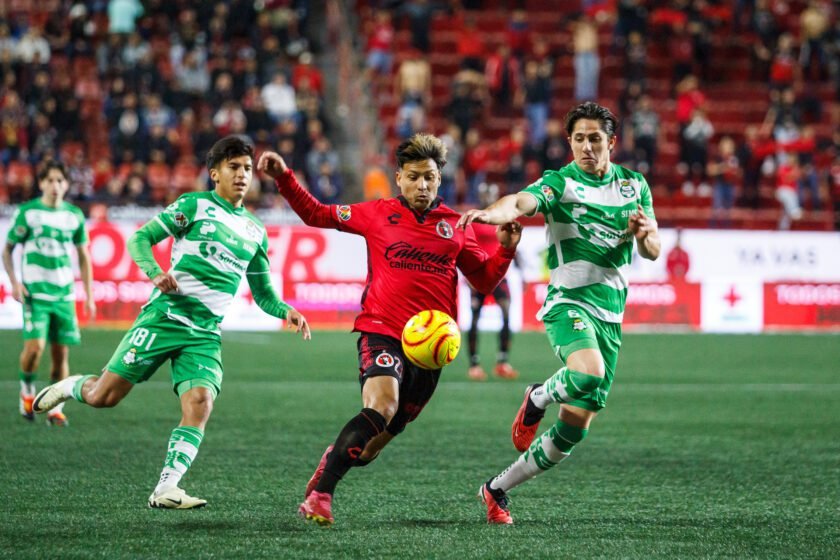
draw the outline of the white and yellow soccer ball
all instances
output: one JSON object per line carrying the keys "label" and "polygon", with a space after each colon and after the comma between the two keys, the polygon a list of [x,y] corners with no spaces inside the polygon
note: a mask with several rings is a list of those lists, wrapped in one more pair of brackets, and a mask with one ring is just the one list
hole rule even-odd
{"label": "white and yellow soccer ball", "polygon": [[407,322],[403,330],[401,339],[403,351],[407,359],[417,366],[426,369],[440,369],[453,361],[459,352],[461,344],[461,334],[457,324],[447,313],[437,310],[424,310],[411,317]]}

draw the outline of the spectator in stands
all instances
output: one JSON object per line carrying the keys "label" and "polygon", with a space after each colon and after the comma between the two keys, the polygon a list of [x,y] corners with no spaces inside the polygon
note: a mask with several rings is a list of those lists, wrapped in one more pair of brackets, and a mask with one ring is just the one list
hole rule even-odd
{"label": "spectator in stands", "polygon": [[399,7],[398,14],[404,16],[408,19],[411,36],[411,47],[427,54],[430,50],[431,22],[435,12],[442,11],[452,12],[447,2],[434,2],[430,0],[409,0]]}
{"label": "spectator in stands", "polygon": [[456,52],[460,58],[461,67],[472,70],[476,72],[483,72],[485,63],[485,47],[482,33],[477,28],[474,16],[469,15],[465,18],[463,26],[459,31],[456,43]]}
{"label": "spectator in stands", "polygon": [[143,39],[139,32],[135,31],[129,35],[126,43],[122,50],[121,55],[122,61],[126,68],[134,68],[144,58],[150,53],[151,49],[149,43]]}
{"label": "spectator in stands", "polygon": [[822,79],[827,69],[827,62],[826,51],[824,43],[830,26],[831,7],[816,0],[809,0],[807,7],[800,13],[800,30],[799,35],[800,43],[799,64],[803,71],[803,76],[809,81]]}
{"label": "spectator in stands", "polygon": [[339,204],[341,200],[342,186],[340,175],[328,160],[323,160],[320,164],[316,175],[313,179],[312,186],[312,194],[321,202],[325,204]]}
{"label": "spectator in stands", "polygon": [[0,59],[7,55],[13,58],[17,56],[17,46],[18,42],[16,38],[11,35],[9,27],[4,21],[0,21]]}
{"label": "spectator in stands", "polygon": [[757,35],[758,40],[752,42],[751,53],[751,78],[755,80],[769,80],[770,66],[772,61],[775,42],[778,36],[778,28],[775,15],[768,5],[768,0],[757,0],[752,14],[750,26],[752,31]]}
{"label": "spectator in stands", "polygon": [[461,81],[454,82],[454,89],[452,97],[447,107],[447,116],[451,122],[459,128],[461,137],[465,137],[468,130],[472,128],[473,124],[478,118],[482,110],[482,104],[475,92],[467,82]]}
{"label": "spectator in stands", "polygon": [[669,280],[673,282],[681,282],[685,280],[690,269],[690,257],[687,251],[682,247],[682,236],[683,232],[682,228],[678,227],[676,233],[675,245],[669,252],[667,256],[666,267],[668,274]]}
{"label": "spectator in stands", "polygon": [[292,76],[291,85],[299,91],[305,79],[311,89],[315,91],[318,96],[323,96],[324,92],[323,76],[320,71],[313,63],[313,55],[309,52],[303,52],[299,57],[296,64],[292,67]]}
{"label": "spectator in stands", "polygon": [[159,95],[155,94],[151,94],[144,97],[144,106],[141,112],[142,121],[146,127],[160,126],[165,130],[170,130],[174,128],[177,123],[177,119],[173,110],[163,103]]}
{"label": "spectator in stands", "polygon": [[162,124],[155,124],[150,127],[145,149],[147,156],[149,162],[163,162],[170,166],[175,163],[175,150],[167,134],[167,130]]}
{"label": "spectator in stands", "polygon": [[264,104],[260,89],[255,86],[248,89],[244,95],[242,108],[246,119],[246,132],[254,141],[258,145],[263,145],[271,142],[272,131],[274,127],[273,119],[267,110]]}
{"label": "spectator in stands", "polygon": [[138,0],[108,0],[108,9],[109,33],[116,34],[129,34],[135,31],[136,20],[143,15],[144,11],[142,3]]}
{"label": "spectator in stands", "polygon": [[770,82],[769,84],[772,89],[780,90],[791,87],[800,71],[797,60],[794,53],[794,41],[791,33],[783,33],[779,38],[770,66]]}
{"label": "spectator in stands", "polygon": [[694,70],[703,82],[708,82],[712,75],[708,71],[709,63],[712,59],[711,28],[712,22],[707,13],[707,4],[705,0],[693,0],[689,15],[687,29],[692,41],[693,67]]}
{"label": "spectator in stands", "polygon": [[696,108],[693,113],[691,120],[682,132],[683,138],[684,152],[679,166],[681,173],[687,178],[682,188],[686,194],[694,194],[695,184],[699,183],[697,193],[701,196],[707,196],[711,194],[711,190],[705,182],[708,156],[708,144],[714,133],[714,128],[706,116],[704,109]]}
{"label": "spectator in stands", "polygon": [[217,136],[225,136],[233,134],[244,134],[247,128],[247,122],[243,111],[239,103],[230,99],[222,104],[222,105],[214,115],[213,119],[213,123],[216,130]]}
{"label": "spectator in stands", "polygon": [[776,199],[780,202],[783,211],[778,223],[778,228],[782,230],[790,229],[791,222],[802,218],[802,210],[799,204],[797,189],[797,184],[801,176],[799,165],[798,156],[795,154],[787,154],[779,163],[776,172],[776,189],[775,193]]}
{"label": "spectator in stands", "polygon": [[431,66],[420,51],[411,49],[397,70],[395,81],[395,97],[401,105],[411,101],[424,107],[429,107],[431,102],[432,82]]}
{"label": "spectator in stands", "polygon": [[338,170],[340,161],[338,153],[333,150],[330,142],[326,137],[322,136],[314,142],[312,150],[307,154],[306,161],[306,169],[310,186],[314,185],[321,173],[323,163],[328,163],[331,170]]}
{"label": "spectator in stands", "polygon": [[57,159],[57,140],[58,134],[55,128],[51,124],[47,116],[40,112],[36,112],[33,118],[31,128],[28,135],[30,140],[29,160],[33,165],[40,161],[44,161],[50,159]]}
{"label": "spectator in stands", "polygon": [[422,106],[412,100],[409,100],[400,105],[397,111],[395,129],[399,138],[404,140],[425,129],[425,112]]}
{"label": "spectator in stands", "polygon": [[276,123],[285,120],[295,118],[297,111],[296,93],[294,88],[289,84],[286,75],[281,71],[274,76],[271,82],[262,87],[261,96],[268,112]]}
{"label": "spectator in stands", "polygon": [[394,29],[391,20],[391,15],[387,10],[381,9],[376,12],[375,20],[369,33],[366,49],[366,65],[368,73],[390,75],[393,63],[393,53]]}
{"label": "spectator in stands", "polygon": [[572,40],[574,53],[575,85],[574,97],[576,101],[598,100],[598,85],[600,69],[600,60],[598,52],[598,32],[596,24],[587,15],[580,15],[572,26]]}
{"label": "spectator in stands", "polygon": [[555,119],[548,120],[546,131],[546,136],[542,145],[538,152],[539,161],[541,169],[558,169],[564,166],[568,163],[568,145],[561,122]]}
{"label": "spectator in stands", "polygon": [[521,61],[532,53],[532,40],[530,27],[526,10],[520,8],[512,11],[506,32],[506,41],[512,55]]}
{"label": "spectator in stands", "polygon": [[630,34],[635,32],[644,35],[647,29],[647,22],[648,12],[644,2],[640,0],[618,0],[616,10],[616,22],[614,30],[614,47],[619,51],[624,50]]}
{"label": "spectator in stands", "polygon": [[94,201],[99,202],[107,206],[116,206],[125,204],[129,202],[125,192],[126,184],[126,180],[118,175],[113,175],[108,181],[104,187],[95,193],[94,197]]}
{"label": "spectator in stands", "polygon": [[49,63],[51,53],[49,44],[42,34],[42,30],[37,25],[32,25],[18,42],[16,52],[17,58],[21,63],[40,65]]}
{"label": "spectator in stands", "polygon": [[439,137],[447,148],[447,163],[441,171],[441,183],[439,189],[439,195],[450,208],[458,202],[459,194],[463,195],[464,180],[463,165],[464,154],[463,137],[459,126],[450,122],[447,126],[446,132]]}
{"label": "spectator in stands", "polygon": [[[305,176],[305,170],[306,168],[303,155],[296,145],[294,136],[281,136],[276,143],[277,153],[282,156],[287,166],[301,176]],[[270,186],[272,190],[276,190],[272,180]]]}
{"label": "spectator in stands", "polygon": [[645,94],[640,97],[636,108],[630,116],[629,122],[630,134],[633,140],[634,150],[634,158],[637,162],[638,167],[637,171],[645,175],[653,183],[653,165],[656,160],[658,143],[660,132],[660,117],[653,108],[650,96]]}
{"label": "spectator in stands", "polygon": [[797,184],[798,188],[800,206],[805,207],[809,207],[813,210],[819,210],[822,206],[821,201],[820,184],[820,180],[815,160],[816,142],[814,129],[810,126],[806,126],[801,129],[801,134],[798,155],[799,153],[800,176]]}
{"label": "spectator in stands", "polygon": [[498,108],[503,110],[509,108],[515,94],[521,86],[520,82],[521,66],[519,60],[511,55],[510,48],[506,43],[500,43],[495,52],[488,57],[485,67],[485,78],[490,96]]}
{"label": "spectator in stands", "polygon": [[729,216],[730,212],[734,205],[736,196],[736,187],[740,184],[743,173],[738,159],[735,153],[735,144],[731,137],[725,135],[719,140],[717,152],[708,165],[707,174],[713,182],[712,227],[731,227]]}
{"label": "spectator in stands", "polygon": [[201,98],[206,94],[210,86],[210,77],[207,65],[206,54],[203,49],[191,49],[184,54],[182,62],[175,61],[174,68],[175,77],[181,90],[187,94],[196,98]]}
{"label": "spectator in stands", "polygon": [[111,148],[115,161],[131,161],[136,157],[143,160],[142,151],[144,144],[145,127],[140,114],[137,110],[137,98],[133,93],[129,93],[124,96],[121,108],[116,115],[116,125],[111,131]]}
{"label": "spectator in stands", "polygon": [[738,144],[736,150],[736,155],[739,161],[739,166],[743,170],[742,183],[743,200],[745,205],[750,208],[757,209],[759,204],[759,183],[761,176],[761,168],[763,159],[757,151],[759,140],[759,127],[755,125],[750,125],[745,128],[743,141]]}
{"label": "spectator in stands", "polygon": [[67,175],[69,186],[67,193],[68,198],[75,201],[87,201],[92,200],[94,192],[93,185],[94,173],[93,169],[87,160],[84,150],[78,150],[74,155],[68,169]]}
{"label": "spectator in stands", "polygon": [[474,205],[478,203],[478,194],[480,185],[486,182],[487,172],[490,163],[491,155],[486,142],[483,142],[479,132],[475,127],[467,131],[465,138],[464,170],[467,186],[467,190],[464,203]]}
{"label": "spectator in stands", "polygon": [[526,64],[522,87],[522,93],[524,104],[524,111],[529,127],[529,144],[534,150],[543,144],[546,133],[546,124],[549,118],[551,99],[551,88],[552,66],[549,60],[538,62],[530,59]]}
{"label": "spectator in stands", "polygon": [[627,41],[627,46],[625,50],[625,57],[623,73],[626,80],[630,82],[635,82],[644,85],[647,73],[647,46],[641,33],[633,30],[628,36]]}
{"label": "spectator in stands", "polygon": [[671,60],[672,74],[672,89],[678,94],[680,86],[688,76],[693,75],[694,53],[694,43],[691,37],[686,31],[686,24],[680,21],[675,24],[673,29],[670,34],[668,44],[669,59]]}

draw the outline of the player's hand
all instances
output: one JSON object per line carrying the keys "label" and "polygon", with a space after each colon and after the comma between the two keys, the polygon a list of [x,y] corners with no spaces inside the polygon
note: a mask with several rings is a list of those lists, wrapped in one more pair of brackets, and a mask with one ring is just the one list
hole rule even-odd
{"label": "player's hand", "polygon": [[85,306],[87,317],[89,321],[94,321],[96,317],[97,307],[93,297],[88,297],[86,301]]}
{"label": "player's hand", "polygon": [[485,210],[477,209],[470,209],[461,215],[456,225],[457,228],[465,229],[470,224],[474,222],[481,223],[489,223],[489,215]]}
{"label": "player's hand", "polygon": [[266,174],[273,178],[277,178],[288,170],[288,167],[282,157],[277,153],[269,151],[265,151],[260,156],[257,163],[257,170]]}
{"label": "player's hand", "polygon": [[496,233],[499,243],[506,249],[512,249],[516,247],[521,239],[522,225],[518,222],[514,221],[498,226]]}
{"label": "player's hand", "polygon": [[18,282],[13,285],[12,292],[12,296],[14,300],[20,303],[24,303],[24,298],[29,296],[29,292],[22,283]]}
{"label": "player's hand", "polygon": [[154,277],[152,281],[155,287],[159,289],[163,293],[168,293],[178,289],[178,284],[174,277],[169,273],[162,273]]}
{"label": "player's hand", "polygon": [[643,239],[650,233],[657,231],[658,227],[656,221],[646,215],[641,205],[637,205],[637,212],[629,217],[628,222],[628,229],[639,240]]}
{"label": "player's hand", "polygon": [[303,315],[294,309],[290,309],[287,314],[286,320],[287,324],[287,328],[294,328],[296,333],[302,333],[303,339],[307,340],[311,339],[311,332],[307,321]]}

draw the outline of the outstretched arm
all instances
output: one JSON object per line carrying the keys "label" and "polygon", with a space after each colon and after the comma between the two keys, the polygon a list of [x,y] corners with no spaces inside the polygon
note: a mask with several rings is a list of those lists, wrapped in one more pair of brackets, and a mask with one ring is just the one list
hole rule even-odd
{"label": "outstretched arm", "polygon": [[505,196],[500,199],[485,209],[471,209],[464,213],[459,220],[456,227],[466,228],[471,222],[500,225],[512,222],[523,215],[532,215],[537,209],[537,201],[535,197],[529,194],[520,192],[515,194]]}
{"label": "outstretched arm", "polygon": [[257,170],[261,171],[274,179],[279,192],[286,198],[292,208],[305,223],[310,226],[325,228],[334,228],[335,224],[331,216],[330,206],[321,203],[301,186],[280,155],[273,152],[267,151],[260,155],[257,165]]}
{"label": "outstretched arm", "polygon": [[247,270],[246,275],[254,300],[264,313],[286,320],[288,328],[295,328],[296,332],[301,333],[305,340],[311,339],[311,332],[308,324],[304,316],[280,299],[273,287],[270,278],[269,264],[265,253],[260,251],[251,262]]}
{"label": "outstretched arm", "polygon": [[491,293],[504,277],[516,253],[516,248],[521,237],[521,225],[517,222],[509,222],[497,228],[497,237],[500,243],[500,247],[492,256],[488,256],[476,241],[472,228],[466,229],[466,242],[464,248],[458,258],[458,266],[472,286],[480,293]]}

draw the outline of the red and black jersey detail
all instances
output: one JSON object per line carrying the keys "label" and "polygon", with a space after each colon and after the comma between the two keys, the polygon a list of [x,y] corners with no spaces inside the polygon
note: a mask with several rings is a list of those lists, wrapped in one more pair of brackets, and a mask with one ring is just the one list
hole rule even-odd
{"label": "red and black jersey detail", "polygon": [[455,228],[460,215],[437,199],[427,211],[418,214],[402,197],[345,205],[323,205],[297,183],[291,170],[275,181],[280,192],[306,224],[318,227],[332,228],[365,237],[368,256],[368,273],[361,311],[354,324],[354,331],[383,334],[399,339],[404,325],[414,314],[427,309],[437,309],[457,318],[457,269],[461,271],[476,289],[489,294],[504,276],[515,253],[498,246],[495,252],[489,255],[477,243],[471,225],[466,230]]}

